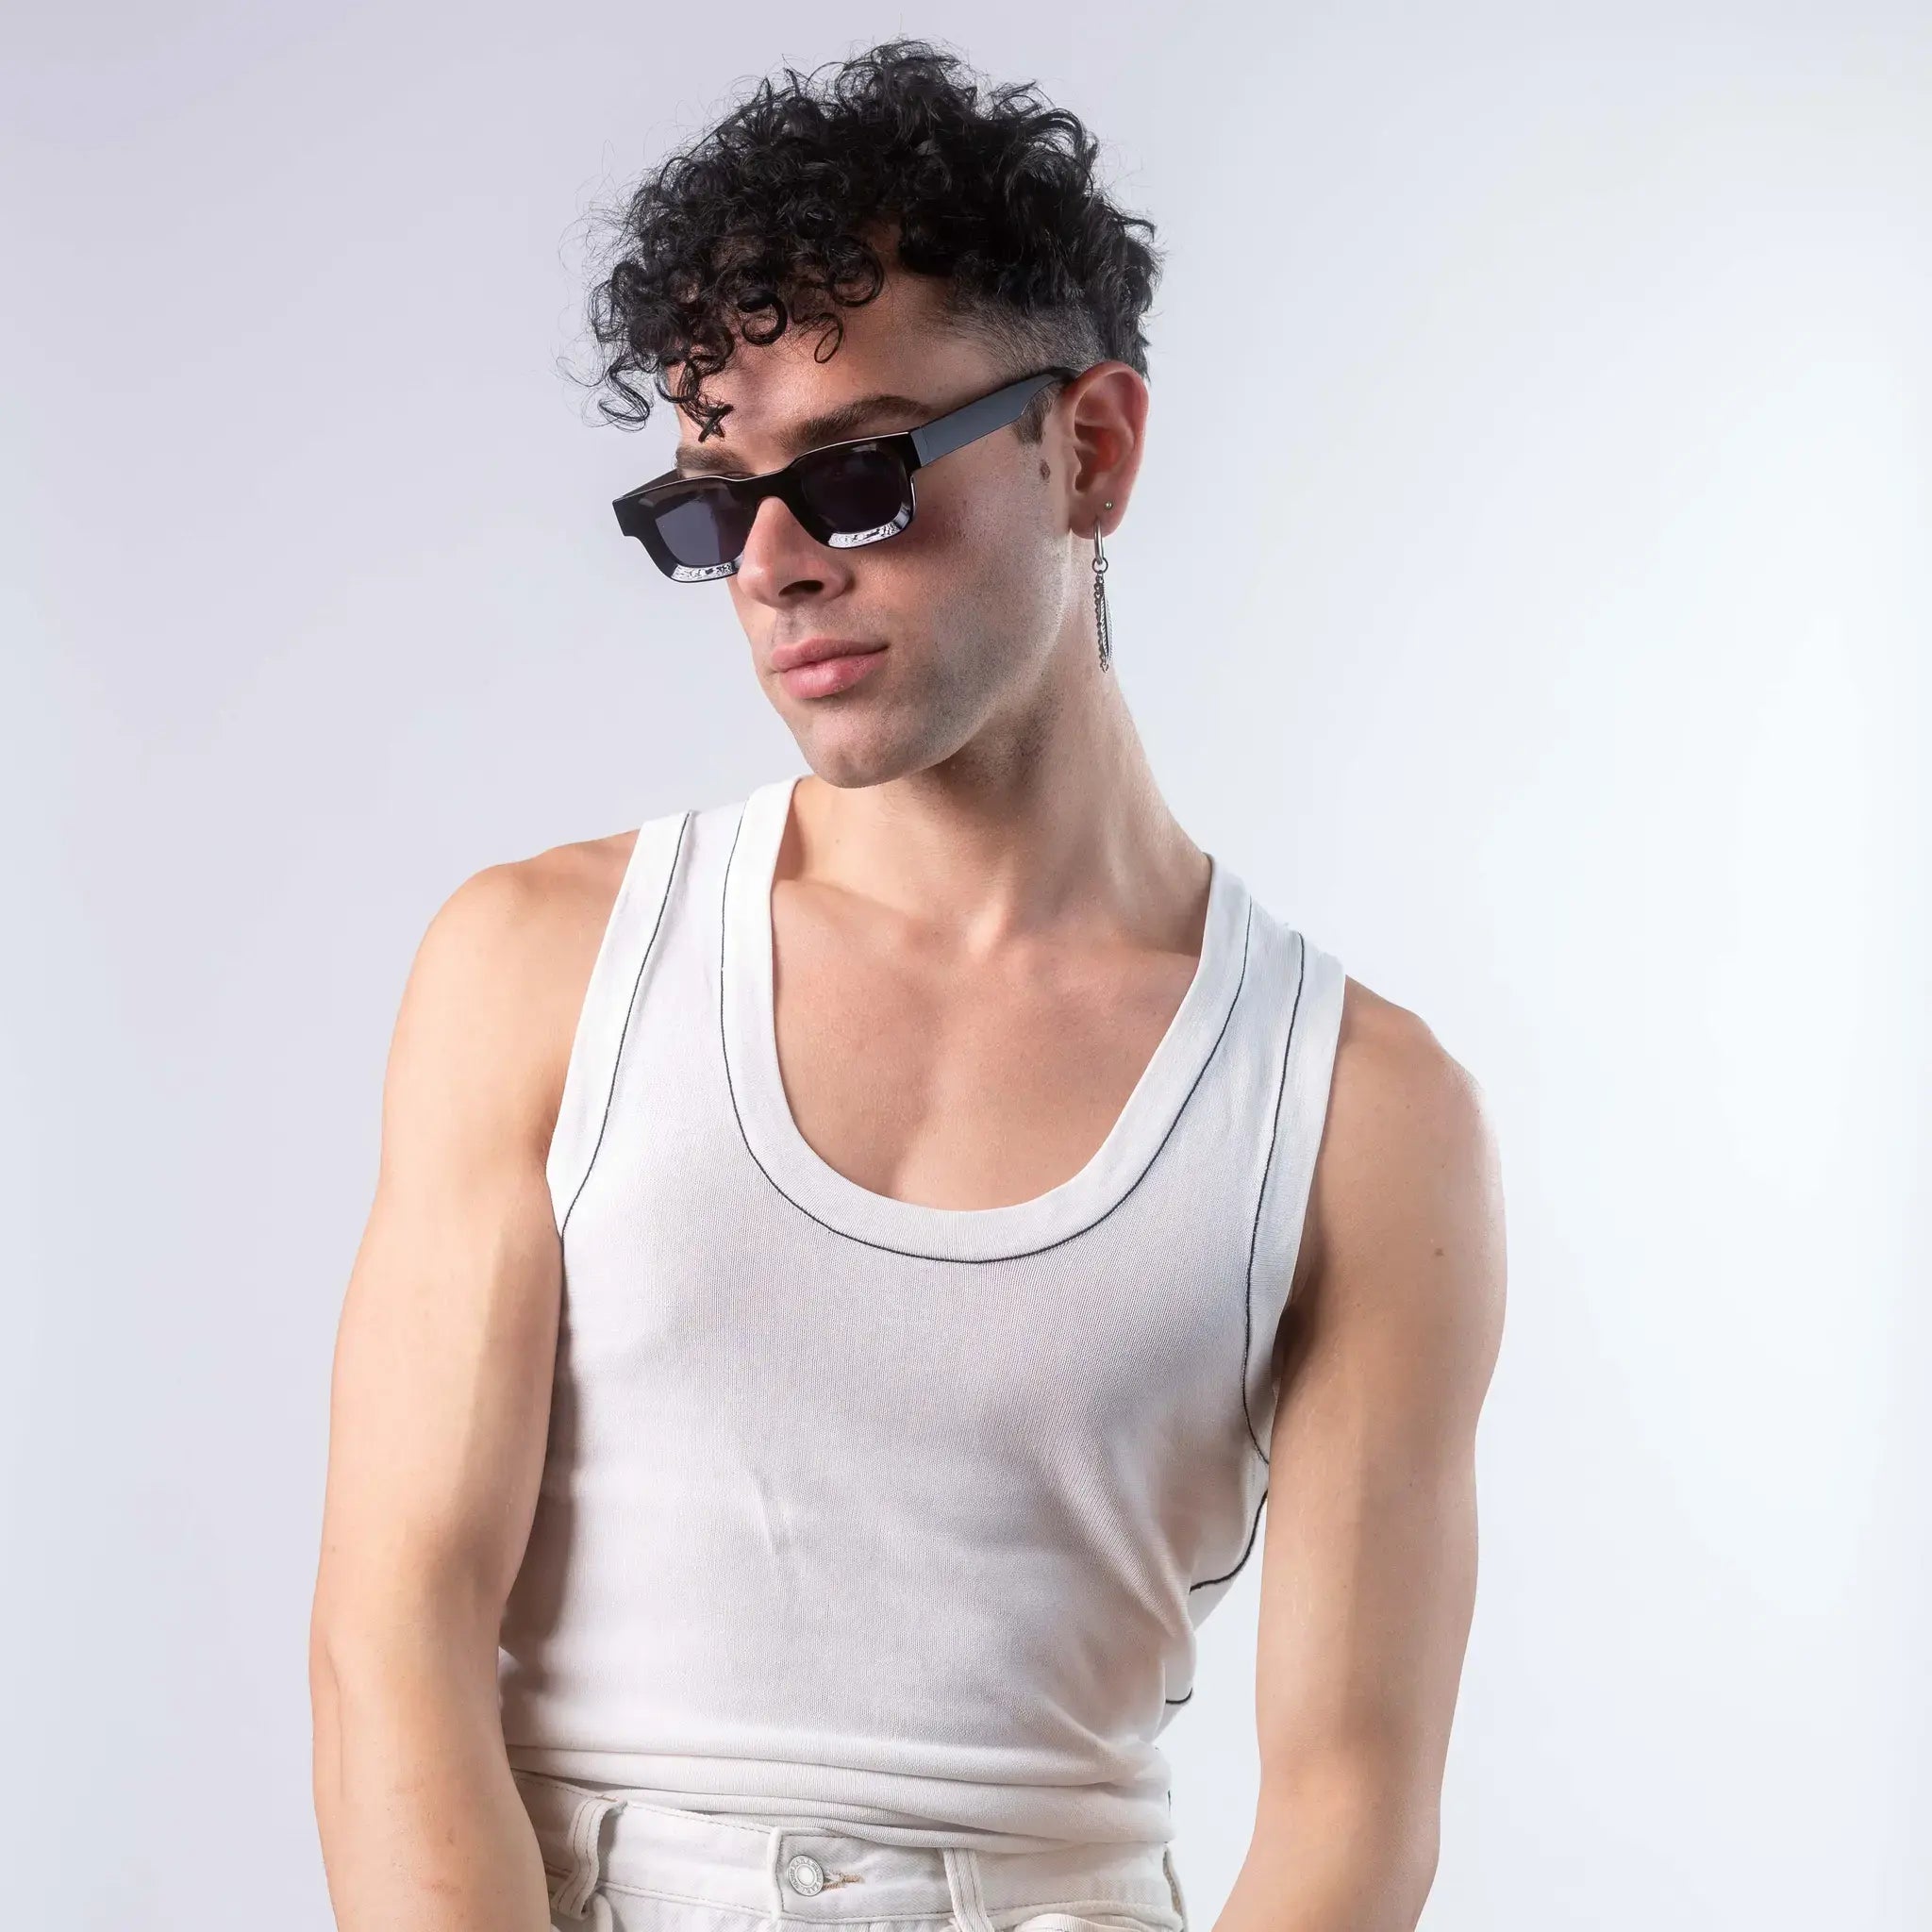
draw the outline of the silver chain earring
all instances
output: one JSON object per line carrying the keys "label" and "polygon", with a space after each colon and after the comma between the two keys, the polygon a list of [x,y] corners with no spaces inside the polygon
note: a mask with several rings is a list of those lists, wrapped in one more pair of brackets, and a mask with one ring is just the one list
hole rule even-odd
{"label": "silver chain earring", "polygon": [[[1094,610],[1099,661],[1103,671],[1109,669],[1111,660],[1109,616],[1105,591],[1105,575],[1108,569],[1108,561],[1105,556],[1100,525],[1097,521],[1093,536],[1095,554],[1092,560]],[[1103,508],[1110,510],[1114,506],[1109,499]]]}

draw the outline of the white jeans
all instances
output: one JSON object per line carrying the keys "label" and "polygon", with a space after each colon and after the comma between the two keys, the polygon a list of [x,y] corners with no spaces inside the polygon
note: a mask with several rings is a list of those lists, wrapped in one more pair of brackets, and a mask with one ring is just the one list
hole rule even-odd
{"label": "white jeans", "polygon": [[1188,1932],[1183,1895],[1168,1845],[1044,1844],[1037,1851],[997,1851],[911,1842],[904,1830],[874,1835],[863,1824],[806,1819],[771,1823],[677,1809],[627,1797],[621,1789],[598,1788],[521,1770],[512,1773],[538,1838],[549,1881],[553,1932]]}

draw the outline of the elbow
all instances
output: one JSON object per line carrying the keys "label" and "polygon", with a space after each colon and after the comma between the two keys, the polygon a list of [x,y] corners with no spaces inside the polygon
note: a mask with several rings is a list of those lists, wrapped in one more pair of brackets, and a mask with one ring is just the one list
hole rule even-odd
{"label": "elbow", "polygon": [[311,1700],[330,1707],[409,1680],[438,1679],[495,1690],[500,1610],[465,1589],[389,1589],[374,1591],[319,1591],[311,1615],[308,1641],[308,1673]]}
{"label": "elbow", "polygon": [[[1362,1932],[1413,1932],[1436,1881],[1441,1847],[1440,1782],[1417,1768],[1417,1753],[1368,1750],[1330,1753],[1267,1769],[1251,1860],[1270,1876],[1275,1895],[1296,1898],[1309,1886],[1331,1902],[1346,1901],[1347,1924]],[[1317,1910],[1309,1923],[1328,1921]]]}

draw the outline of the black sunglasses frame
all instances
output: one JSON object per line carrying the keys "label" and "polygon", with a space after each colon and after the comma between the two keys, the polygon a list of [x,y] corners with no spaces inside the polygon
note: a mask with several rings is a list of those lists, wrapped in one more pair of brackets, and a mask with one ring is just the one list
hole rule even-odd
{"label": "black sunglasses frame", "polygon": [[[803,452],[778,470],[755,476],[685,476],[673,470],[614,499],[613,508],[623,534],[639,539],[663,575],[679,583],[712,581],[737,574],[742,552],[716,565],[684,565],[673,553],[657,524],[659,513],[702,493],[723,493],[742,512],[746,535],[765,497],[777,496],[814,540],[835,549],[861,547],[900,534],[915,518],[917,503],[914,475],[922,467],[1015,421],[1038,391],[1053,380],[1071,381],[1085,372],[1055,365],[1018,379],[912,429],[851,439]],[[875,449],[896,458],[905,475],[897,516],[884,524],[855,531],[837,529],[812,506],[799,468],[825,456]]]}

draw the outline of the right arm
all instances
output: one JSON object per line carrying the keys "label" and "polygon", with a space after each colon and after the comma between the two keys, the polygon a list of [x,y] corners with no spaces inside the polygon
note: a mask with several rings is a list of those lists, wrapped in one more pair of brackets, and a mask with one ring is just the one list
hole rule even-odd
{"label": "right arm", "polygon": [[408,975],[386,1068],[375,1198],[346,1291],[334,1357],[323,1536],[309,1635],[314,1801],[331,1901],[341,1932],[546,1932],[551,1923],[542,1860],[506,1757],[497,1690],[498,1627],[532,1524],[545,1452],[561,1290],[561,1254],[543,1173],[572,1036],[612,890],[607,841],[481,871],[452,893],[429,924]]}

